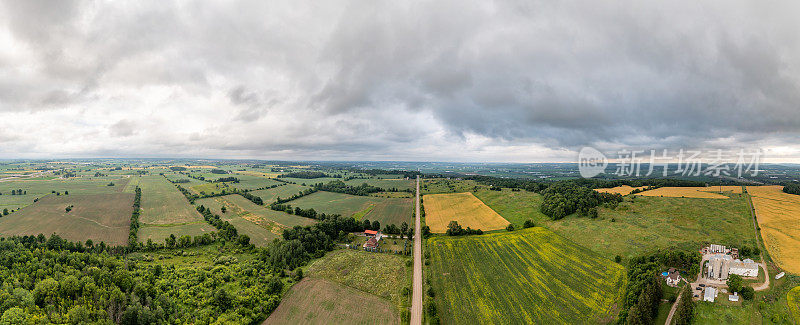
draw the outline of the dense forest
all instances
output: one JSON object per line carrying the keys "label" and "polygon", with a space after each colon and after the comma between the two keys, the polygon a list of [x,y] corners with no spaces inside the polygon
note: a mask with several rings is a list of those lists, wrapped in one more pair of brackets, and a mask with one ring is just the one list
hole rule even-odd
{"label": "dense forest", "polygon": [[0,276],[4,280],[0,292],[0,324],[41,323],[157,324],[170,323],[187,323],[206,324],[217,322],[255,323],[264,319],[279,303],[283,285],[278,272],[262,258],[246,262],[223,255],[235,249],[225,245],[220,246],[220,263],[206,267],[193,267],[174,265],[149,264],[110,253],[106,248],[90,244],[70,243],[53,234],[47,241],[43,236],[14,237],[0,241]]}
{"label": "dense forest", "polygon": [[623,200],[621,194],[601,193],[587,187],[575,185],[569,182],[559,182],[551,185],[546,189],[541,192],[543,199],[540,209],[542,213],[554,220],[562,219],[568,215],[578,212],[582,216],[597,217],[597,212],[596,207],[604,203],[617,204]]}

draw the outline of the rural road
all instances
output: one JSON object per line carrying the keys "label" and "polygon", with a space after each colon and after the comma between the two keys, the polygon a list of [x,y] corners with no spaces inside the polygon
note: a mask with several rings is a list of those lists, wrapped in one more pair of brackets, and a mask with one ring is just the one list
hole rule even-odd
{"label": "rural road", "polygon": [[770,278],[767,266],[765,262],[764,257],[765,252],[766,248],[762,241],[761,242],[760,233],[758,227],[756,210],[755,210],[752,197],[746,190],[746,188],[742,188],[745,190],[743,192],[747,195],[747,199],[751,212],[755,234],[755,238],[756,244],[761,249],[765,251],[761,255],[761,261],[760,265],[765,275],[765,282],[758,286],[753,287],[755,291],[760,291],[764,290],[769,289],[770,282]]}
{"label": "rural road", "polygon": [[[667,318],[665,322],[665,325],[670,325],[675,312],[680,301],[681,297],[683,293],[683,290],[681,290],[676,300],[671,308]],[[690,285],[692,284],[686,283],[686,285]]]}
{"label": "rural road", "polygon": [[419,176],[417,176],[416,183],[416,202],[415,225],[415,231],[413,249],[413,281],[412,302],[410,322],[411,325],[421,325],[422,319],[422,273],[421,248],[422,244],[421,235],[420,200],[419,193],[420,189],[419,182]]}

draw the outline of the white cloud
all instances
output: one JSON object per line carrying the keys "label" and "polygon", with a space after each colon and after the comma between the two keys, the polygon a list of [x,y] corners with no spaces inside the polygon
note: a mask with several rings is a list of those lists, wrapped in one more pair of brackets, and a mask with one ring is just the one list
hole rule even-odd
{"label": "white cloud", "polygon": [[580,146],[592,145],[611,150],[628,147],[647,148],[759,146],[790,149],[771,150],[780,159],[795,157],[800,126],[800,48],[796,2],[757,3],[732,1],[649,3],[637,1],[602,3],[583,1],[464,2],[458,1],[376,2],[334,1],[301,3],[297,1],[169,2],[4,1],[0,7],[0,134],[0,157],[226,157],[230,158],[521,161],[570,161]]}

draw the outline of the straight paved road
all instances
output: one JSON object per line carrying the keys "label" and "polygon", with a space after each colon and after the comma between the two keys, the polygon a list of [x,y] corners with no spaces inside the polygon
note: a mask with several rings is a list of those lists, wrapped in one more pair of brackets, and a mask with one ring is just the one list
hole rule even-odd
{"label": "straight paved road", "polygon": [[421,325],[422,319],[422,273],[421,248],[422,244],[421,235],[420,199],[419,195],[420,187],[420,181],[419,176],[417,176],[416,183],[416,202],[415,225],[415,231],[413,249],[413,261],[414,266],[413,275],[413,291],[411,312],[410,325]]}

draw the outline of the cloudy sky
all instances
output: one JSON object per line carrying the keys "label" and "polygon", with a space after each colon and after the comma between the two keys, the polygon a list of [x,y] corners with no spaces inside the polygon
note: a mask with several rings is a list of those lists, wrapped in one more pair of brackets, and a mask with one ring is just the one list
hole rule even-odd
{"label": "cloudy sky", "polygon": [[775,161],[800,161],[800,1],[604,1],[307,1],[1,1],[0,14],[0,158],[139,157],[185,157],[338,160],[481,161],[502,162],[574,161],[581,146],[592,146],[606,152],[627,148],[764,148]]}

